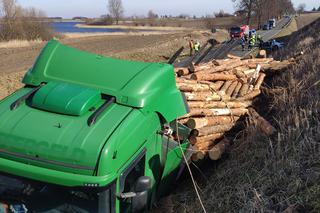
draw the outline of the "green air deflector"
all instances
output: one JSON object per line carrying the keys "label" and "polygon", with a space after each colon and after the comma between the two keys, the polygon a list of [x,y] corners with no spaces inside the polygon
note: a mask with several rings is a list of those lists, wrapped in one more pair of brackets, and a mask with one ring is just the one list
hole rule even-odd
{"label": "green air deflector", "polygon": [[54,82],[73,84],[99,91],[102,94],[115,97],[117,103],[136,108],[140,108],[147,112],[158,112],[169,122],[187,113],[184,101],[181,92],[177,89],[172,65],[156,63],[149,63],[128,61],[105,57],[78,50],[61,44],[55,40],[51,40],[42,51],[34,65],[24,77],[23,82],[28,85],[38,86],[42,83]]}

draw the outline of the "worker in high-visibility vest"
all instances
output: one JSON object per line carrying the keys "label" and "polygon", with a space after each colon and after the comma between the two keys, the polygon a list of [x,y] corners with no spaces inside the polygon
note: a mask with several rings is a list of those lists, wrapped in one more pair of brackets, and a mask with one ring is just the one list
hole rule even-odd
{"label": "worker in high-visibility vest", "polygon": [[250,38],[249,36],[249,40],[248,44],[249,42],[248,46],[248,50],[251,50],[254,45],[254,39],[252,35]]}
{"label": "worker in high-visibility vest", "polygon": [[190,40],[189,41],[190,55],[191,57],[193,54],[193,52],[195,48],[194,45],[194,40],[192,39]]}
{"label": "worker in high-visibility vest", "polygon": [[195,54],[196,52],[197,54],[200,50],[200,46],[201,46],[199,41],[197,41],[194,45]]}
{"label": "worker in high-visibility vest", "polygon": [[259,47],[262,48],[263,40],[261,35],[259,34],[257,34],[257,40],[259,43]]}
{"label": "worker in high-visibility vest", "polygon": [[252,33],[252,46],[255,46],[256,42],[256,34],[254,33]]}

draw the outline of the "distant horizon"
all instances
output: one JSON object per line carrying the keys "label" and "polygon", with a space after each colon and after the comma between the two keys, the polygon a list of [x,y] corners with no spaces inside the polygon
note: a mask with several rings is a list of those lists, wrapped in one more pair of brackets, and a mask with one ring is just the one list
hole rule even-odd
{"label": "distant horizon", "polygon": [[[124,13],[125,17],[140,16],[147,16],[148,11],[151,10],[160,16],[167,15],[177,16],[183,14],[200,17],[208,15],[212,15],[222,10],[227,13],[233,14],[235,11],[235,4],[230,0],[223,1],[219,0],[187,0],[189,1],[177,0],[173,1],[169,0],[161,0],[161,2],[152,2],[148,0],[122,0],[124,8]],[[96,18],[107,14],[107,0],[72,0],[66,1],[58,0],[54,1],[32,0],[18,0],[19,4],[24,7],[34,7],[45,12],[48,17],[61,17],[65,19],[70,19],[78,16],[92,18]],[[295,7],[302,3],[306,3],[306,10],[312,10],[313,7],[318,8],[320,4],[319,0],[292,0]]]}

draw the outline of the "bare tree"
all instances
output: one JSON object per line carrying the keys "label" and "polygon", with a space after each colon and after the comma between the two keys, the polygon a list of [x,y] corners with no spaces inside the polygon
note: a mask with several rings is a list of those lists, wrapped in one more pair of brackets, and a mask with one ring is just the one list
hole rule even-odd
{"label": "bare tree", "polygon": [[262,23],[263,20],[262,20],[265,15],[266,1],[264,0],[255,0],[253,3],[253,5],[255,12],[257,20],[258,27],[260,30]]}
{"label": "bare tree", "polygon": [[306,4],[304,3],[300,3],[302,4],[299,4],[297,8],[297,12],[300,14],[304,12],[306,7]]}
{"label": "bare tree", "polygon": [[122,2],[121,0],[108,0],[108,9],[111,16],[116,20],[116,24],[118,24],[120,19],[122,18],[124,11],[123,7]]}
{"label": "bare tree", "polygon": [[292,3],[291,0],[231,0],[236,3],[238,10],[245,14],[246,22],[248,24],[252,23],[254,18],[258,26],[261,26],[264,21],[269,19],[272,18],[280,18],[285,14],[291,14],[294,12],[294,8]]}
{"label": "bare tree", "polygon": [[1,0],[0,4],[1,8],[0,6],[1,10],[0,8],[1,14],[2,14],[4,19],[11,19],[15,17],[16,16],[17,8],[16,0]]}
{"label": "bare tree", "polygon": [[17,0],[0,0],[0,8],[2,17],[2,21],[0,35],[0,40],[8,40],[15,39],[24,40],[22,39],[31,40],[40,39],[47,40],[53,37],[53,33],[50,28],[45,22],[41,21],[45,16],[45,13],[35,8],[23,8],[17,4]]}
{"label": "bare tree", "polygon": [[231,0],[237,4],[238,9],[244,11],[246,14],[246,22],[249,26],[250,25],[253,11],[254,1],[255,0]]}
{"label": "bare tree", "polygon": [[154,10],[149,10],[148,15],[148,17],[149,25],[152,26],[156,24],[156,20],[158,17],[158,15],[157,14],[152,11]]}
{"label": "bare tree", "polygon": [[151,19],[155,19],[159,16],[157,14],[152,11],[154,10],[149,10],[148,14],[148,18]]}

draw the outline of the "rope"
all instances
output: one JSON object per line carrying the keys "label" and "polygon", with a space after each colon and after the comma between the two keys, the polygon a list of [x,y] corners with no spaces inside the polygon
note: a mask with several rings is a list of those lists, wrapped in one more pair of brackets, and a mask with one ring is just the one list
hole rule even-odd
{"label": "rope", "polygon": [[204,205],[199,192],[197,186],[196,182],[193,175],[189,164],[182,147],[180,142],[179,141],[180,141],[178,129],[178,122],[176,118],[176,128],[177,134],[179,147],[181,151],[182,155],[188,169],[193,185],[194,188],[199,201],[201,206],[204,213],[208,213],[207,212]]}

